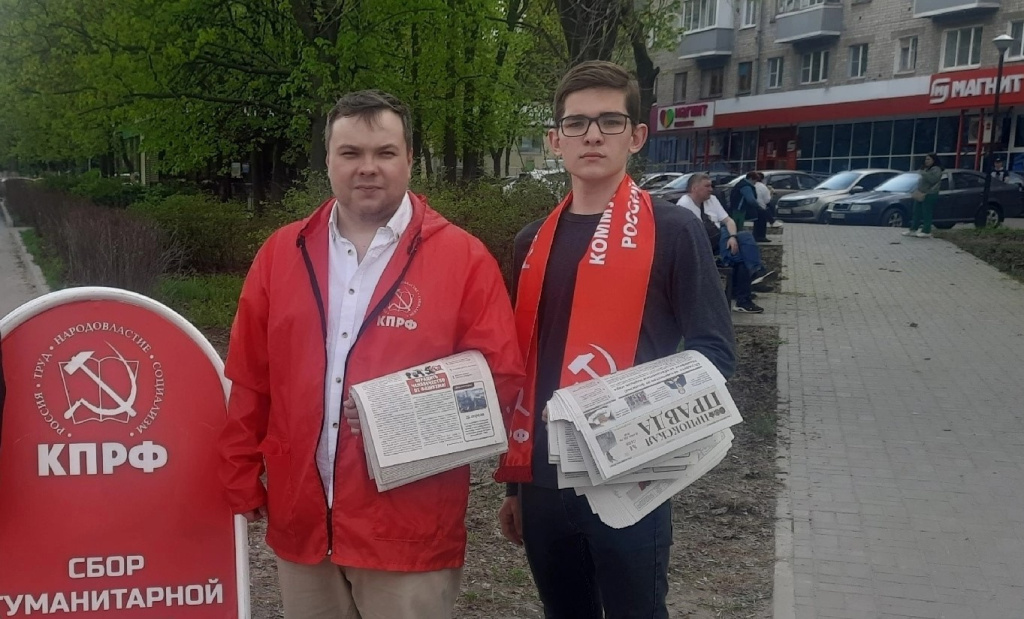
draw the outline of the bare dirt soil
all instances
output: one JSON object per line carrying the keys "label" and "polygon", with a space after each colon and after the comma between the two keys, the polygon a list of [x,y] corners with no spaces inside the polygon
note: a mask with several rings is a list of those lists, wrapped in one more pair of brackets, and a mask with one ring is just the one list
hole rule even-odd
{"label": "bare dirt soil", "polygon": [[[734,618],[768,619],[771,615],[772,582],[774,565],[774,518],[777,487],[775,433],[777,409],[776,368],[778,333],[776,327],[736,327],[739,369],[728,385],[746,421],[733,429],[736,437],[729,455],[717,468],[673,499],[674,543],[671,556],[669,601],[670,617],[691,619]],[[455,616],[464,619],[539,618],[543,616],[522,549],[502,539],[495,516],[504,496],[504,488],[490,480],[493,463],[480,463],[472,468],[472,489],[467,517],[469,543],[463,585]],[[250,568],[254,619],[283,618],[277,587],[275,558],[263,541],[265,531],[262,523],[250,526]],[[206,334],[223,355],[226,349],[227,332],[210,330]]]}

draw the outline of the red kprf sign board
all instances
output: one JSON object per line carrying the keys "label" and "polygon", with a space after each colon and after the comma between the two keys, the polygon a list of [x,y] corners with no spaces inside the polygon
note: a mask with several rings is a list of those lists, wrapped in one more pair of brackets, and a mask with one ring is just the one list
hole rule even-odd
{"label": "red kprf sign board", "polygon": [[216,441],[226,413],[225,388],[219,359],[200,333],[166,307],[131,292],[86,287],[54,293],[25,305],[0,321],[7,395],[3,412],[0,451],[0,617],[26,617],[39,614],[80,613],[98,617],[235,619],[249,614],[244,528],[230,512],[217,477]]}

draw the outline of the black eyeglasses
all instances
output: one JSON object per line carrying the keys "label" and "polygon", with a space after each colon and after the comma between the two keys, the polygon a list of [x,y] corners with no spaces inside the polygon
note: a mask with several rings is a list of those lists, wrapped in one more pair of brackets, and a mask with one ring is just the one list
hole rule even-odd
{"label": "black eyeglasses", "polygon": [[619,113],[604,113],[597,117],[591,117],[580,115],[574,115],[563,117],[558,124],[563,135],[567,137],[579,137],[585,135],[589,130],[593,122],[597,123],[600,132],[605,135],[614,135],[624,133],[630,121],[629,115]]}

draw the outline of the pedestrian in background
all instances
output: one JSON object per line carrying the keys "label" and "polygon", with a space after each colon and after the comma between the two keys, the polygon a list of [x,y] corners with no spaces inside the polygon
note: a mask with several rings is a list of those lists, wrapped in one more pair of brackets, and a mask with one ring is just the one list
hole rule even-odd
{"label": "pedestrian in background", "polygon": [[937,200],[943,171],[937,154],[932,153],[925,156],[920,171],[921,176],[916,189],[913,193],[913,211],[910,230],[903,232],[903,236],[922,238],[931,238],[932,219],[934,206]]}

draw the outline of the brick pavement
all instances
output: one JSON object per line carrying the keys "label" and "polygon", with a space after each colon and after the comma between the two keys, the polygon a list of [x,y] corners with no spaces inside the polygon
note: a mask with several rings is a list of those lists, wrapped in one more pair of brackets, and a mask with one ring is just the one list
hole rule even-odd
{"label": "brick pavement", "polygon": [[18,233],[11,229],[2,211],[0,211],[0,318],[24,303],[46,291],[40,287],[41,281],[41,274],[31,273],[29,269],[39,269],[33,265],[26,266],[20,253],[18,240],[14,235]]}
{"label": "brick pavement", "polygon": [[784,487],[778,505],[775,617],[791,619],[943,617],[954,619],[1006,619],[1024,614],[1024,287],[945,241],[903,238],[892,229],[787,224],[783,292],[757,300],[769,310],[762,316],[737,316],[737,324],[781,324],[779,379],[781,407],[789,409],[779,436]]}

